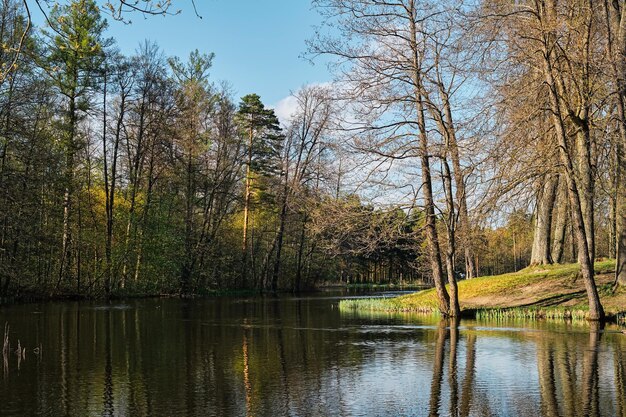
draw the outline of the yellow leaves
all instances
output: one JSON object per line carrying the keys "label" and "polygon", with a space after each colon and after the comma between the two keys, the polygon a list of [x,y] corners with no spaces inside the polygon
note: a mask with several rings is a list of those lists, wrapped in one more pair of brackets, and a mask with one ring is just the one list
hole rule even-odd
{"label": "yellow leaves", "polygon": [[17,62],[11,63],[9,66],[8,64],[3,62],[0,67],[1,69],[2,67],[2,72],[6,72],[13,71],[18,68],[18,66]]}
{"label": "yellow leaves", "polygon": [[[91,210],[97,217],[103,221],[106,217],[106,194],[103,183],[99,183],[91,186],[89,189],[83,188],[81,192],[81,199],[83,200],[84,204],[90,206],[89,210]],[[132,203],[130,193],[118,189],[115,194],[114,203],[114,210],[115,216],[124,216],[129,213]],[[135,211],[142,211],[146,203],[146,196],[144,192],[139,192],[135,197]]]}
{"label": "yellow leaves", "polygon": [[92,187],[88,189],[87,188],[83,189],[81,195],[81,200],[83,200],[84,204],[90,204],[89,210],[101,221],[106,217],[105,202],[105,193],[103,187]]}

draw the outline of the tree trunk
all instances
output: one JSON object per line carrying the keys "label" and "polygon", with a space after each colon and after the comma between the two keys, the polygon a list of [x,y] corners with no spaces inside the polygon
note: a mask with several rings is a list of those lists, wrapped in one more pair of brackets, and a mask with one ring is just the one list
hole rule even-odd
{"label": "tree trunk", "polygon": [[455,186],[455,195],[458,208],[458,216],[460,239],[464,251],[466,278],[469,279],[476,277],[477,273],[474,257],[473,242],[471,234],[471,228],[467,204],[467,196],[465,182],[465,178],[461,164],[458,144],[456,136],[456,129],[453,122],[452,113],[450,102],[448,95],[443,88],[440,81],[440,91],[444,99],[443,101],[447,127],[447,147],[449,151],[452,163]]}
{"label": "tree trunk", "polygon": [[249,132],[248,153],[248,157],[246,169],[245,194],[244,199],[244,212],[243,225],[242,248],[242,269],[241,273],[242,277],[242,287],[247,287],[247,271],[248,249],[248,232],[249,216],[251,193],[251,169],[252,159],[253,131],[251,127]]}
{"label": "tree trunk", "polygon": [[572,160],[572,153],[567,137],[558,94],[552,66],[552,53],[550,52],[548,35],[545,40],[543,52],[544,62],[544,74],[548,88],[552,118],[558,142],[559,154],[567,183],[570,204],[578,253],[578,259],[587,294],[589,306],[589,320],[604,320],[604,313],[594,279],[594,272],[593,261],[589,256],[588,242],[578,187],[576,183],[576,177]]}
{"label": "tree trunk", "polygon": [[545,178],[545,182],[542,190],[537,200],[538,200],[535,221],[534,241],[533,242],[530,265],[545,265],[553,263],[550,244],[552,220],[558,182],[558,175],[551,174],[547,174]]}
{"label": "tree trunk", "polygon": [[102,134],[103,158],[103,171],[105,194],[105,207],[106,221],[105,244],[105,272],[104,281],[105,293],[108,298],[110,292],[110,285],[112,277],[112,228],[113,224],[112,211],[110,204],[111,187],[109,181],[109,172],[107,148],[107,78],[108,72],[105,67],[103,82],[103,130]]}
{"label": "tree trunk", "polygon": [[65,188],[63,200],[63,217],[62,240],[61,256],[57,288],[58,289],[64,277],[67,281],[71,281],[71,245],[72,241],[71,228],[71,222],[74,175],[75,137],[76,121],[76,97],[72,94],[70,98],[68,115],[69,121],[68,129],[65,146]]}
{"label": "tree trunk", "polygon": [[552,260],[556,263],[560,263],[563,261],[564,247],[567,230],[568,220],[568,207],[566,183],[561,175],[559,179],[558,191],[556,200],[557,210],[554,232],[554,237],[552,249]]}
{"label": "tree trunk", "polygon": [[423,191],[426,235],[433,280],[435,285],[438,299],[439,309],[443,316],[451,315],[450,306],[450,298],[444,283],[440,248],[436,226],[436,222],[429,157],[429,147],[426,122],[424,113],[423,90],[421,75],[420,53],[418,49],[417,30],[415,19],[415,3],[410,1],[410,29],[413,71],[414,95],[419,133],[419,147],[422,177],[422,187]]}
{"label": "tree trunk", "polygon": [[306,226],[308,219],[307,214],[304,214],[301,226],[296,263],[296,266],[295,291],[298,292],[302,289],[302,283],[304,256],[304,251],[306,239]]}
{"label": "tree trunk", "polygon": [[609,157],[609,163],[610,171],[608,175],[609,188],[608,199],[609,210],[608,219],[608,257],[611,259],[616,259],[617,249],[617,205],[618,201],[617,197],[619,185],[619,149],[614,149],[619,147],[619,144],[615,144]]}
{"label": "tree trunk", "polygon": [[460,317],[460,307],[458,299],[458,288],[454,269],[455,257],[455,214],[452,187],[452,178],[448,162],[444,156],[441,161],[444,169],[443,179],[446,198],[447,212],[447,234],[448,242],[446,252],[446,267],[450,293],[451,309],[450,315],[456,317]]}
{"label": "tree trunk", "polygon": [[189,294],[191,290],[191,280],[193,275],[195,263],[195,254],[193,248],[193,235],[194,231],[193,222],[193,215],[195,192],[193,152],[191,146],[187,155],[186,174],[185,212],[185,258],[181,267],[180,288],[182,294]]}
{"label": "tree trunk", "polygon": [[287,199],[288,188],[287,185],[284,189],[284,195],[282,199],[281,209],[279,222],[279,227],[277,235],[276,250],[276,255],[272,274],[271,287],[272,291],[276,291],[277,289],[280,270],[281,262],[281,256],[283,244],[283,240],[285,227],[287,216]]}
{"label": "tree trunk", "polygon": [[[113,284],[113,271],[112,248],[114,218],[115,198],[117,174],[117,167],[118,153],[126,107],[126,100],[127,96],[123,88],[121,89],[120,102],[120,108],[116,123],[113,151],[111,156],[110,179],[109,175],[108,159],[106,143],[106,98],[107,86],[105,73],[104,88],[104,93],[103,148],[104,170],[105,194],[106,228],[105,257],[106,264],[105,279],[105,292],[107,296],[109,295]],[[124,276],[122,274],[121,287],[124,288],[125,284]]]}
{"label": "tree trunk", "polygon": [[131,237],[136,231],[136,214],[137,196],[139,191],[140,181],[143,169],[144,153],[144,137],[146,133],[146,107],[145,100],[147,99],[144,94],[140,107],[139,122],[136,148],[134,158],[132,154],[130,141],[128,137],[126,143],[128,157],[128,161],[130,173],[130,205],[125,234],[124,253],[122,272],[122,280],[126,281],[129,268],[129,256]]}
{"label": "tree trunk", "polygon": [[579,177],[581,205],[583,216],[589,256],[592,262],[595,260],[595,231],[594,208],[594,193],[595,185],[591,152],[591,139],[589,130],[588,121],[585,119],[582,124],[581,131],[576,135],[578,163],[576,165],[578,169]]}

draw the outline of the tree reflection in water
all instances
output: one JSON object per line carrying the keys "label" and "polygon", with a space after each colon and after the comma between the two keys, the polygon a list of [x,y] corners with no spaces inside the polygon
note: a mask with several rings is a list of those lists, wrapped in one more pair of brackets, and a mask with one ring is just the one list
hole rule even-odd
{"label": "tree reflection in water", "polygon": [[458,373],[459,339],[459,319],[443,320],[438,323],[434,358],[429,411],[429,416],[439,416],[442,403],[441,393],[444,380],[446,343],[449,341],[448,380],[447,381],[449,393],[449,411],[442,414],[453,416],[469,417],[472,402],[475,367],[475,334],[469,334],[465,340],[465,374],[460,388],[461,394],[459,399]]}
{"label": "tree reflection in water", "polygon": [[5,373],[0,386],[0,414],[8,416],[39,415],[46,416],[69,415],[195,416],[417,415],[422,416],[542,415],[546,417],[595,416],[626,417],[625,364],[626,337],[612,329],[531,322],[515,324],[438,321],[422,317],[392,316],[345,316],[332,307],[335,300],[260,298],[240,300],[138,300],[125,304],[69,303],[0,307],[0,312],[11,324],[13,340],[21,339],[23,347],[42,346],[44,355],[36,361],[31,350],[18,368],[18,358],[12,354],[4,358]]}
{"label": "tree reflection in water", "polygon": [[[551,417],[581,416],[590,417],[610,415],[626,417],[626,365],[624,358],[626,339],[614,331],[605,331],[599,323],[590,323],[585,333],[580,328],[570,332],[534,331],[523,337],[535,340],[539,403],[537,409],[533,411],[533,404],[518,404],[522,409],[526,408],[530,414]],[[476,388],[476,334],[472,331],[459,332],[459,322],[443,320],[437,326],[434,347],[428,416],[448,415],[455,416],[488,415],[499,414],[490,409],[489,392]],[[479,401],[473,401],[477,394]],[[446,352],[448,356],[446,372]]]}

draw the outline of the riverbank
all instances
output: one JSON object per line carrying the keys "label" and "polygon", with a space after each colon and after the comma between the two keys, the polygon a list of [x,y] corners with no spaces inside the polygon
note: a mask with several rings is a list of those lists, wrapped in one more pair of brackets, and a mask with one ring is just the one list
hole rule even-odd
{"label": "riverbank", "polygon": [[[463,314],[492,318],[509,317],[522,318],[585,319],[588,314],[587,300],[583,281],[579,274],[578,264],[557,265],[530,267],[514,273],[476,278],[459,282],[459,300]],[[438,314],[436,294],[434,288],[399,297],[383,299],[358,299],[342,300],[339,308],[343,310],[361,310],[395,312],[418,312],[430,314]],[[604,308],[608,317],[614,320],[623,320],[626,315],[626,291],[623,287],[613,291],[615,260],[609,260],[595,263],[596,281]]]}
{"label": "riverbank", "polygon": [[264,294],[262,290],[248,289],[217,289],[213,290],[204,290],[188,294],[183,294],[174,291],[170,292],[150,291],[117,290],[113,292],[107,297],[104,293],[84,294],[79,294],[68,292],[55,293],[30,291],[26,292],[23,291],[15,295],[0,297],[0,305],[48,302],[91,301],[114,301],[140,299],[155,299],[178,298],[186,299],[195,298],[238,297],[250,297]]}

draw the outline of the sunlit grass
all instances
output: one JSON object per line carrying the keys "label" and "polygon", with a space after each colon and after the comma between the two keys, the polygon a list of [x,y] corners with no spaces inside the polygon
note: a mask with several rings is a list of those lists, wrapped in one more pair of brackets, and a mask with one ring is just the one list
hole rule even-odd
{"label": "sunlit grass", "polygon": [[[514,273],[492,276],[487,276],[459,282],[459,299],[462,310],[475,310],[477,318],[501,319],[508,318],[585,320],[588,315],[587,299],[576,299],[573,284],[581,285],[577,279],[580,269],[577,264],[567,264],[534,267],[529,267]],[[428,289],[396,298],[352,299],[341,301],[339,306],[342,311],[376,311],[401,312],[438,313],[438,303],[435,289]],[[541,285],[541,299],[559,298],[555,306],[521,306],[510,303],[507,295],[518,296],[525,289],[533,285]],[[599,291],[608,314],[622,320],[626,315],[626,306],[621,304],[612,291],[610,285],[599,285]],[[614,270],[615,260],[607,260],[595,263],[595,274],[608,274]],[[537,294],[531,293],[527,295],[534,301],[542,301],[536,299]],[[481,300],[482,305],[473,305],[470,301]],[[558,304],[568,302],[567,306]]]}
{"label": "sunlit grass", "polygon": [[414,312],[431,314],[439,312],[436,306],[418,306],[415,308],[409,308],[399,301],[401,297],[395,298],[373,298],[351,299],[341,300],[339,304],[339,309],[342,311],[355,311],[353,310],[366,311],[393,312]]}

